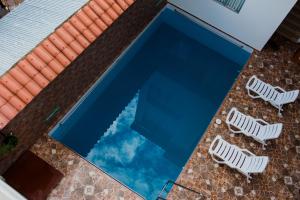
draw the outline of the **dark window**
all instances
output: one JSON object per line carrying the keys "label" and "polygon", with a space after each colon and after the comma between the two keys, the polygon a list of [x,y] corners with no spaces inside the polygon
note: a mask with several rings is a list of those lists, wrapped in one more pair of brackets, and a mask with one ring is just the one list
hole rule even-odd
{"label": "dark window", "polygon": [[226,7],[232,10],[237,13],[239,13],[242,8],[243,4],[244,6],[245,0],[214,0]]}

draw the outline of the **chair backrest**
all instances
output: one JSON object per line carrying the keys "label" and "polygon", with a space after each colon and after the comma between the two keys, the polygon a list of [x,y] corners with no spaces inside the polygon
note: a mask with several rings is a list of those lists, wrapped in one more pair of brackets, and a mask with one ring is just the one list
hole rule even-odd
{"label": "chair backrest", "polygon": [[278,105],[283,104],[294,102],[297,98],[299,94],[299,90],[294,90],[292,91],[287,91],[279,94],[275,100],[274,100]]}
{"label": "chair backrest", "polygon": [[273,101],[278,97],[280,93],[271,85],[267,83],[266,83],[259,79],[254,75],[248,81],[246,85],[246,89],[247,89],[257,94],[263,99],[267,101],[273,100],[271,101]]}
{"label": "chair backrest", "polygon": [[242,167],[241,165],[241,171],[249,173],[260,173],[264,171],[268,163],[269,159],[268,157],[264,156],[247,156],[247,157],[243,165]]}
{"label": "chair backrest", "polygon": [[282,123],[278,123],[274,124],[270,124],[266,126],[262,127],[264,128],[261,132],[261,133],[258,137],[262,139],[262,140],[265,139],[273,139],[278,138],[282,131],[283,125]]}
{"label": "chair backrest", "polygon": [[209,151],[210,154],[218,157],[219,158],[226,164],[233,168],[237,168],[239,169],[242,167],[246,160],[247,156],[236,146],[229,143],[223,139],[222,138],[219,134],[214,140],[211,145]]}
{"label": "chair backrest", "polygon": [[226,121],[227,124],[235,127],[245,134],[245,135],[252,136],[256,136],[258,135],[260,130],[262,127],[263,126],[259,123],[257,123],[255,119],[250,116],[248,116],[238,111],[237,108],[233,107],[229,112],[227,116]]}

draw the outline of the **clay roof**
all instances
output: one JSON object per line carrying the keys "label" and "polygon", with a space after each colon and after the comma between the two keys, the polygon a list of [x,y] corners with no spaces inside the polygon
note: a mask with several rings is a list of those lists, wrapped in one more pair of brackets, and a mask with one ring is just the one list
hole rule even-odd
{"label": "clay roof", "polygon": [[132,4],[135,0],[91,0],[66,21],[57,28],[54,32],[41,42],[38,45],[0,78],[0,130],[21,111],[36,96],[52,81],[98,37]]}
{"label": "clay roof", "polygon": [[14,65],[51,33],[77,11],[88,2],[85,0],[55,0],[51,1],[47,0],[27,0],[15,9],[11,11],[4,17],[0,19],[0,27],[1,25],[0,34],[0,76]]}

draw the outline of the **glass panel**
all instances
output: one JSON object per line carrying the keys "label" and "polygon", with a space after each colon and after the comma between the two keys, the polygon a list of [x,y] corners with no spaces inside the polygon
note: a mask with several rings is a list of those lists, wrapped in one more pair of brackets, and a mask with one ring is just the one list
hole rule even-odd
{"label": "glass panel", "polygon": [[242,7],[245,2],[245,0],[214,0],[226,7],[238,13],[239,13]]}

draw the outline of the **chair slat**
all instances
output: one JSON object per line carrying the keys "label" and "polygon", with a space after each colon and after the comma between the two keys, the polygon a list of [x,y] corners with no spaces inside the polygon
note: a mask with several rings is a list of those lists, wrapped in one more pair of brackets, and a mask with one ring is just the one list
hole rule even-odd
{"label": "chair slat", "polygon": [[[287,91],[287,92],[282,89],[278,89],[278,87],[275,87],[269,84],[264,82],[256,77],[257,76],[252,76],[249,80],[246,85],[246,89],[248,90],[248,94],[253,98],[257,98],[259,97],[266,101],[270,102],[272,105],[281,111],[284,104],[291,103],[295,101],[299,95],[299,90]],[[256,94],[258,96],[253,96],[253,95],[249,93],[251,92]]]}
{"label": "chair slat", "polygon": [[[267,165],[268,161],[268,157],[262,156],[256,156],[251,153],[250,155],[249,155],[243,152],[246,150],[242,150],[238,147],[229,143],[223,139],[222,138],[222,137],[218,135],[213,141],[209,149],[209,152],[213,157],[216,156],[220,159],[222,159],[224,164],[228,165],[229,167],[237,169],[249,178],[251,178],[250,173],[260,173],[264,171]],[[216,142],[219,142],[215,145],[215,144]],[[215,161],[219,162],[218,160]]]}
{"label": "chair slat", "polygon": [[229,112],[226,119],[226,122],[230,128],[233,127],[237,129],[236,133],[242,133],[253,138],[264,145],[266,140],[278,138],[281,132],[282,126],[282,123],[272,124],[257,122],[257,120],[250,116],[244,114],[240,112],[235,108],[233,107]]}

